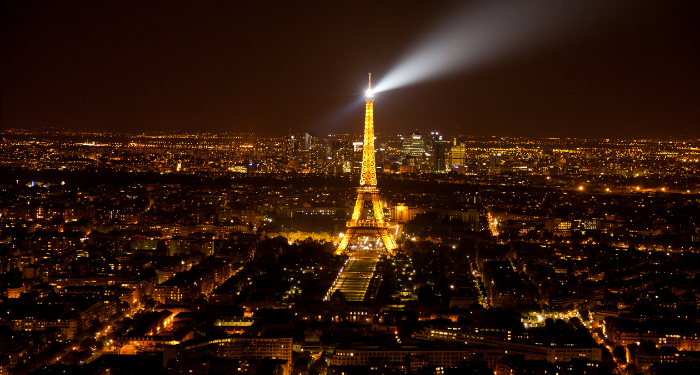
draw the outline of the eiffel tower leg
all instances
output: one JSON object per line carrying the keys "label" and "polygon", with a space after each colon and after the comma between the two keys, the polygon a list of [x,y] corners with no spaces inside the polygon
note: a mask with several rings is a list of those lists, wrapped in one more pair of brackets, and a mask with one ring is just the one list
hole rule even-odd
{"label": "eiffel tower leg", "polygon": [[[350,241],[357,235],[357,231],[353,228],[347,228],[345,235],[342,237],[335,254],[340,255],[345,251]],[[351,221],[356,222],[360,219],[364,205],[365,198],[363,193],[359,193],[357,197],[352,216]]]}
{"label": "eiffel tower leg", "polygon": [[346,249],[349,243],[356,235],[356,230],[353,228],[348,228],[346,231],[345,235],[342,237],[337,249],[336,250],[335,254],[338,255],[342,255]]}
{"label": "eiffel tower leg", "polygon": [[371,198],[372,200],[372,206],[374,218],[376,221],[383,222],[384,220],[384,216],[383,211],[379,197],[377,194],[372,194]]}
{"label": "eiffel tower leg", "polygon": [[364,202],[365,198],[363,193],[359,193],[357,197],[356,202],[351,220],[355,221],[359,220],[364,206]]}
{"label": "eiffel tower leg", "polygon": [[388,231],[387,229],[382,229],[379,231],[379,235],[383,243],[386,248],[389,255],[389,256],[393,256],[397,255],[395,249],[399,248],[398,247],[393,237]]}

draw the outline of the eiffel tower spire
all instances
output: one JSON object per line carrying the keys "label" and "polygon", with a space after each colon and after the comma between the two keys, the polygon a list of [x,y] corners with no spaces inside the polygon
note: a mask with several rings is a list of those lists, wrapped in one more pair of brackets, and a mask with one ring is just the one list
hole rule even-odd
{"label": "eiffel tower spire", "polygon": [[365,97],[366,101],[365,124],[364,130],[363,149],[363,156],[361,172],[360,186],[370,186],[375,187],[377,186],[375,157],[374,136],[373,107],[374,98],[373,91],[371,88],[371,72],[369,78],[369,88],[367,89]]}

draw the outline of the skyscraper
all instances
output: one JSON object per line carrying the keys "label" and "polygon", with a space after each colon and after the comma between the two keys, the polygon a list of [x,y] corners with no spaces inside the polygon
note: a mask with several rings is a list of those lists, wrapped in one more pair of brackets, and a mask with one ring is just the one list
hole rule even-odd
{"label": "skyscraper", "polygon": [[420,158],[424,157],[425,149],[425,143],[421,132],[417,130],[413,130],[408,136],[402,137],[402,151],[404,156],[410,156]]}

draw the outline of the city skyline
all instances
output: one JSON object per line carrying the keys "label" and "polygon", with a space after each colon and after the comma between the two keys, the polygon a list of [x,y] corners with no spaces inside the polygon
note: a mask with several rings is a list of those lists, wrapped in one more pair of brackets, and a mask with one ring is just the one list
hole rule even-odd
{"label": "city skyline", "polygon": [[[88,374],[326,374],[524,374],[523,368],[544,373],[613,375],[697,372],[700,343],[698,318],[700,185],[697,171],[700,140],[643,141],[469,138],[451,147],[437,134],[412,135],[397,142],[372,142],[373,99],[366,98],[366,143],[353,142],[344,137],[319,139],[308,134],[283,137],[217,136],[213,135],[106,137],[104,142],[85,142],[74,135],[10,133],[0,147],[0,328],[0,372],[33,375],[82,372]],[[359,238],[340,251],[353,231],[387,228],[396,248],[384,253],[379,239]],[[361,203],[371,195],[372,213]]]}
{"label": "city skyline", "polygon": [[[500,52],[471,67],[468,61],[447,74],[377,93],[377,133],[397,134],[413,128],[441,130],[446,135],[458,134],[543,137],[634,138],[697,137],[699,81],[698,26],[692,22],[698,6],[690,3],[640,5],[629,2],[591,6],[572,16],[570,8],[554,15],[535,7],[516,12],[509,8],[514,2],[501,2],[502,9],[480,9],[481,2],[428,4],[402,3],[332,5],[317,3],[269,6],[254,4],[165,5],[153,3],[143,4],[2,4],[2,129],[60,127],[75,131],[114,131],[140,133],[178,130],[182,132],[251,132],[287,134],[289,128],[321,134],[361,133],[363,78],[371,70],[380,84],[427,42],[440,39],[441,31],[459,18],[504,26],[502,35],[492,36],[488,28],[478,30],[477,48],[492,37],[495,45],[510,45],[508,53]],[[541,42],[513,42],[518,33],[532,29],[530,20],[541,20],[541,32],[557,33],[557,38],[540,38]],[[430,64],[457,64],[460,57],[431,55]],[[521,14],[519,28],[506,29],[504,23]],[[564,22],[578,26],[562,28]],[[552,5],[538,1],[540,7]]]}

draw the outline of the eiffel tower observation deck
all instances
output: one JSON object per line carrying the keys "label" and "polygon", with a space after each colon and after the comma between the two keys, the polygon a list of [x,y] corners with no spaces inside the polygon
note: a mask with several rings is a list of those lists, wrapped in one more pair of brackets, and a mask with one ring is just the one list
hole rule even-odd
{"label": "eiffel tower observation deck", "polygon": [[[351,243],[361,236],[375,236],[379,238],[384,246],[388,255],[393,256],[398,246],[388,229],[389,224],[385,220],[377,183],[375,156],[373,111],[374,93],[371,87],[371,74],[370,72],[369,84],[365,96],[366,106],[365,117],[363,151],[360,185],[357,189],[357,197],[352,217],[346,224],[347,229],[338,246],[335,254],[343,254]],[[364,214],[364,208],[366,202],[371,204],[371,215]]]}

